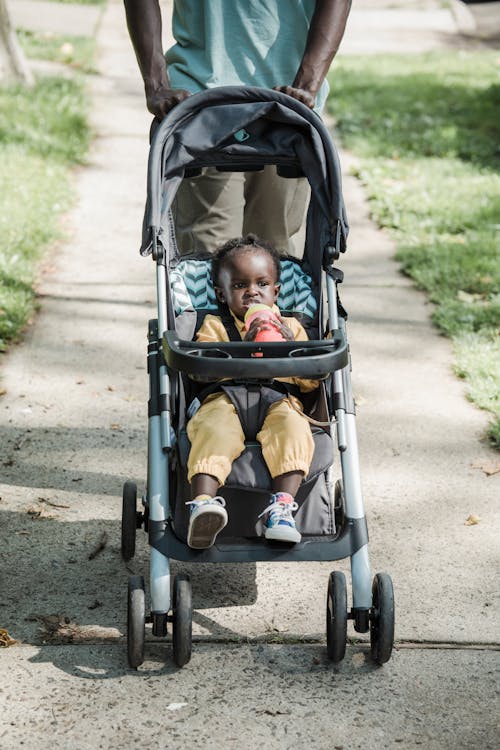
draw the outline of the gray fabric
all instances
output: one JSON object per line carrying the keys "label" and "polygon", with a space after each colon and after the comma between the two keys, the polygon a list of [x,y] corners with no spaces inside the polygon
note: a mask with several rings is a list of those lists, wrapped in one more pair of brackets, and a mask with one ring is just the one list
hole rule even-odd
{"label": "gray fabric", "polygon": [[[341,251],[345,249],[348,226],[342,197],[340,168],[337,153],[327,130],[319,117],[301,103],[281,93],[259,88],[222,87],[193,95],[175,107],[156,129],[150,151],[148,174],[148,194],[144,219],[141,253],[151,253],[153,227],[169,258],[176,257],[175,237],[169,210],[186,168],[216,166],[238,171],[253,165],[277,164],[292,170],[299,168],[307,177],[311,187],[311,202],[309,207],[304,258],[312,272],[314,281],[318,282],[321,274],[321,258],[325,246],[335,244],[338,228]],[[233,136],[243,128],[249,137],[241,143]]]}
{"label": "gray fabric", "polygon": [[[248,442],[243,453],[233,464],[231,473],[225,485],[218,493],[226,499],[229,522],[220,537],[254,537],[258,535],[256,528],[257,518],[269,502],[271,491],[271,478],[258,443]],[[296,496],[299,508],[295,516],[298,529],[302,534],[314,536],[332,534],[334,530],[333,507],[327,490],[324,473],[333,461],[333,443],[331,437],[321,430],[314,430],[313,434],[315,446],[310,472]],[[186,469],[189,447],[189,441],[184,430],[179,433],[178,446],[179,465],[176,472],[178,481],[173,513],[174,525],[176,532],[182,540],[186,538],[189,512],[185,504],[190,496],[190,490],[187,482]]]}

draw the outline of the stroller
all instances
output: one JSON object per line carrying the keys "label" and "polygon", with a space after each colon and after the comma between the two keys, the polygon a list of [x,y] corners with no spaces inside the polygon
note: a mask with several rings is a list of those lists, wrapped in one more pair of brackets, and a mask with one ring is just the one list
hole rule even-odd
{"label": "stroller", "polygon": [[[370,633],[371,654],[380,665],[390,658],[394,637],[394,600],[391,578],[383,572],[371,577],[368,555],[368,535],[360,484],[354,404],[350,381],[350,362],[346,333],[346,315],[337,293],[344,274],[334,265],[345,248],[348,229],[342,196],[340,170],[335,147],[319,116],[288,95],[261,88],[221,87],[193,95],[174,108],[158,127],[151,142],[141,254],[151,255],[156,264],[158,318],[149,322],[147,359],[150,387],[148,410],[148,476],[142,511],[137,508],[137,486],[128,480],[123,489],[121,552],[126,562],[135,555],[136,529],[144,527],[150,544],[149,599],[148,611],[143,576],[129,577],[127,638],[129,666],[136,668],[144,661],[145,625],[150,622],[154,636],[165,637],[171,625],[173,658],[179,668],[190,660],[192,648],[192,602],[189,576],[179,573],[171,583],[170,560],[209,563],[276,561],[333,561],[351,557],[352,607],[348,607],[346,577],[340,570],[330,573],[327,590],[326,623],[327,654],[334,663],[342,660],[346,650],[348,618],[358,633]],[[210,165],[224,171],[258,170],[272,163],[283,178],[306,175],[311,187],[303,261],[283,258],[278,306],[284,315],[297,315],[309,334],[309,341],[198,343],[192,340],[206,313],[218,310],[210,275],[210,259],[178,255],[170,207],[182,179]],[[271,479],[254,435],[248,434],[243,454],[234,462],[229,478],[218,493],[225,498],[229,521],[210,549],[191,549],[186,542],[190,494],[186,466],[190,446],[186,433],[189,405],[203,386],[224,379],[246,384],[254,392],[277,377],[317,378],[322,383],[304,410],[323,426],[312,428],[315,447],[311,468],[295,499],[299,506],[295,519],[303,540],[294,546],[257,537],[255,520],[270,496]],[[341,479],[334,480],[334,453],[340,455]]]}

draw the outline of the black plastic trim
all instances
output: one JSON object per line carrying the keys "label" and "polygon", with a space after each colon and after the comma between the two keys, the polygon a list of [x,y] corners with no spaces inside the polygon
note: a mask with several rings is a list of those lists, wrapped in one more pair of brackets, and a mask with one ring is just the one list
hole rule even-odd
{"label": "black plastic trim", "polygon": [[332,339],[269,343],[237,342],[200,343],[180,339],[175,331],[166,331],[163,338],[163,351],[166,362],[171,369],[189,374],[209,382],[222,378],[254,379],[258,380],[285,377],[326,378],[332,371],[341,369],[348,364],[348,348],[344,333],[336,330]]}
{"label": "black plastic trim", "polygon": [[368,531],[365,517],[358,519],[346,518],[338,536],[326,536],[303,537],[301,544],[289,545],[277,542],[273,543],[263,539],[234,538],[236,539],[221,538],[211,548],[204,550],[194,550],[176,536],[170,521],[161,522],[149,520],[149,544],[168,558],[186,562],[221,563],[317,561],[334,561],[349,557],[368,543]]}

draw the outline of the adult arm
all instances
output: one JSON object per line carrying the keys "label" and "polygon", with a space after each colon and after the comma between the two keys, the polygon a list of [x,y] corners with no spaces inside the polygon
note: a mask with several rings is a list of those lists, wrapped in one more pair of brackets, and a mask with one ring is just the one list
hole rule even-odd
{"label": "adult arm", "polygon": [[312,17],[303,57],[293,82],[289,85],[275,87],[276,89],[297,99],[311,108],[315,106],[315,97],[329,70],[331,63],[337,52],[344,34],[345,28],[351,5],[351,0],[317,0],[315,10]]}
{"label": "adult arm", "polygon": [[147,107],[149,111],[160,120],[178,103],[189,96],[189,92],[182,89],[172,89],[168,75],[162,44],[162,25],[161,12],[158,0],[124,0],[128,30],[134,49],[144,83]]}

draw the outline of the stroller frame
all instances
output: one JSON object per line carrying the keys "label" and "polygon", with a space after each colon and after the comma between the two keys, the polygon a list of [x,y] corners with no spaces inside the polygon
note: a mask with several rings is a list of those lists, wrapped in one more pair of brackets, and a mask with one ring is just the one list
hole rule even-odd
{"label": "stroller frame", "polygon": [[[346,316],[339,301],[338,288],[344,274],[333,265],[345,248],[347,226],[340,187],[340,171],[334,147],[319,118],[296,100],[274,91],[226,87],[195,95],[176,107],[159,127],[151,145],[148,179],[148,196],[141,253],[151,253],[156,265],[158,318],[149,322],[148,343],[148,368],[150,388],[148,411],[148,471],[143,513],[136,509],[136,487],[130,481],[124,485],[121,553],[126,560],[135,554],[135,530],[143,525],[149,536],[150,560],[149,570],[150,614],[146,615],[144,581],[139,575],[130,577],[128,596],[128,654],[130,666],[138,667],[144,659],[144,625],[151,621],[154,636],[165,636],[168,622],[172,622],[174,660],[181,667],[191,656],[191,599],[188,576],[178,575],[172,589],[170,559],[192,562],[333,561],[350,557],[352,588],[352,608],[348,610],[344,573],[332,572],[329,581],[327,603],[327,642],[329,657],[339,662],[345,652],[347,619],[353,619],[356,632],[370,632],[373,657],[380,665],[389,659],[393,645],[394,611],[392,584],[386,573],[371,577],[368,548],[368,533],[361,488],[354,401],[351,384],[351,365],[346,333]],[[158,197],[169,183],[177,185],[185,172],[175,168],[170,174],[166,171],[165,136],[192,114],[194,105],[205,107],[227,101],[231,103],[266,102],[289,108],[314,125],[333,154],[328,166],[338,175],[334,191],[337,200],[330,218],[331,231],[322,250],[321,264],[326,276],[326,315],[322,308],[324,296],[320,293],[320,328],[324,317],[332,338],[310,341],[277,343],[232,343],[202,344],[181,338],[177,333],[169,283],[168,263],[176,249],[170,214]],[[210,549],[193,550],[176,535],[172,525],[170,502],[171,462],[176,440],[172,425],[175,410],[178,373],[204,376],[209,380],[240,377],[256,382],[279,376],[330,378],[330,393],[342,478],[334,488],[341,522],[334,535],[308,538],[293,546],[258,539],[232,540],[218,539]],[[227,160],[226,167],[249,168],[240,152]],[[333,475],[331,465],[326,481],[333,496]],[[201,166],[203,159],[198,155],[189,165]],[[257,350],[265,355],[256,360],[250,357]],[[163,175],[158,183],[158,163],[162,164]],[[272,163],[267,157],[259,163]]]}

